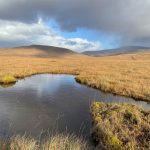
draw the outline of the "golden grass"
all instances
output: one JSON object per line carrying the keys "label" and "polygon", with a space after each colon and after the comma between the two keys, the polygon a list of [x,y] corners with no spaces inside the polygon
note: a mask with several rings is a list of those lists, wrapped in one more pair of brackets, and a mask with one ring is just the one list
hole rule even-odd
{"label": "golden grass", "polygon": [[73,135],[69,136],[71,135],[58,135],[54,137],[53,137],[48,140],[47,140],[45,144],[43,144],[42,149],[45,150],[88,150],[89,148],[85,142],[81,139],[77,138]]}
{"label": "golden grass", "polygon": [[[35,74],[43,73],[72,74],[77,75],[76,80],[81,83],[85,84],[104,91],[126,96],[132,97],[138,99],[150,101],[150,53],[141,53],[124,55],[101,57],[88,57],[88,56],[73,54],[75,55],[67,55],[56,57],[51,57],[50,53],[47,57],[39,57],[42,55],[42,51],[35,50],[31,49],[27,51],[23,50],[23,51],[18,49],[13,52],[9,49],[4,53],[3,49],[0,50],[0,82],[2,77],[8,74],[13,76],[17,78],[29,76]],[[12,54],[14,55],[9,55]]]}
{"label": "golden grass", "polygon": [[16,137],[13,137],[10,141],[9,147],[7,144],[8,148],[8,149],[13,150],[38,150],[39,145],[38,147],[37,143],[38,142],[34,139],[30,137],[21,136],[23,137],[19,136],[14,136]]}
{"label": "golden grass", "polygon": [[10,75],[4,75],[6,76],[1,76],[0,79],[0,83],[3,84],[8,84],[15,83],[17,80],[14,76]]}
{"label": "golden grass", "polygon": [[9,141],[2,143],[0,149],[3,150],[89,150],[89,148],[85,141],[80,138],[77,137],[73,135],[69,135],[59,134],[61,135],[56,135],[51,137],[45,141],[39,141],[31,137],[23,136],[18,136],[20,135],[11,138]]}
{"label": "golden grass", "polygon": [[149,150],[150,148],[150,111],[146,111],[134,105],[126,104],[107,104],[100,102],[93,102],[91,106],[92,126],[92,135],[94,140],[98,146],[97,147],[98,149],[111,150]]}

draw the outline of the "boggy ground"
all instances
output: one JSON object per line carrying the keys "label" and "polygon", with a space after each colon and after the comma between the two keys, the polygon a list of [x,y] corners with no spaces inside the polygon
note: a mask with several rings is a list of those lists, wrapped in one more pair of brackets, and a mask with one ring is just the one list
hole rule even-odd
{"label": "boggy ground", "polygon": [[127,96],[142,100],[150,101],[150,53],[143,53],[120,55],[116,56],[98,57],[91,57],[80,55],[75,53],[62,55],[57,57],[57,55],[53,56],[44,54],[43,56],[41,49],[39,54],[38,49],[32,49],[24,50],[18,49],[14,51],[12,49],[8,49],[4,54],[4,49],[0,49],[0,82],[3,82],[4,77],[8,83],[7,76],[14,81],[16,80],[12,77],[19,78],[29,76],[35,74],[47,73],[66,74],[71,74],[76,75],[76,80],[81,83],[102,90],[106,92],[115,93],[115,94]]}
{"label": "boggy ground", "polygon": [[150,111],[146,111],[136,106],[128,104],[107,104],[100,102],[94,102],[91,106],[92,126],[92,135],[95,142],[97,146],[97,149],[110,150],[150,150]]}

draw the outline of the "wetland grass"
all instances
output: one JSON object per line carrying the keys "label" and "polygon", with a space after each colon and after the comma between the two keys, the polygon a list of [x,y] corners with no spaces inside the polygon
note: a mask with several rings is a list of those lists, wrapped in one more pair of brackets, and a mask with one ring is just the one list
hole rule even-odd
{"label": "wetland grass", "polygon": [[100,102],[93,102],[91,106],[92,126],[92,136],[97,146],[97,148],[107,150],[149,150],[150,148],[150,111],[146,111],[141,108],[134,105],[128,104],[108,104]]}
{"label": "wetland grass", "polygon": [[17,81],[17,80],[14,76],[10,75],[3,75],[5,76],[1,76],[0,79],[0,84],[4,85],[16,83]]}
{"label": "wetland grass", "polygon": [[3,150],[90,150],[87,144],[83,139],[79,138],[74,135],[60,134],[58,134],[51,137],[46,140],[43,141],[39,141],[29,136],[20,136],[18,135],[11,138],[7,141],[3,142],[0,143],[0,149]]}

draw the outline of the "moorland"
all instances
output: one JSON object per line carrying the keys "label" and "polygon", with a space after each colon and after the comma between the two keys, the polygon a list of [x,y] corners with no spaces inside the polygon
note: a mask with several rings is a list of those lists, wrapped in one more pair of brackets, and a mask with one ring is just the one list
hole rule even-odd
{"label": "moorland", "polygon": [[150,52],[126,54],[122,55],[101,57],[92,57],[74,52],[66,49],[33,45],[33,46],[22,47],[3,49],[2,47],[0,50],[0,82],[2,83],[13,82],[17,79],[36,74],[48,73],[63,74],[71,74],[76,75],[76,80],[81,83],[99,89],[103,91],[125,96],[131,97],[137,99],[148,101],[150,101],[150,86],[149,88],[150,82]]}
{"label": "moorland", "polygon": [[[48,73],[55,74],[70,74],[75,75],[76,82],[107,92],[115,94],[134,98],[135,99],[150,102],[150,52],[143,52],[129,53],[114,56],[96,57],[89,56],[71,51],[67,49],[37,45],[32,45],[30,46],[12,48],[0,48],[0,82],[3,87],[5,84],[14,83],[20,79],[31,75]],[[144,148],[149,149],[149,144],[147,140],[149,141],[150,133],[149,135],[150,123],[149,112],[135,106],[127,104],[107,104],[96,102],[91,105],[92,126],[93,138],[98,146],[98,148],[102,147],[105,149],[116,149],[114,150],[123,149],[142,149]],[[57,135],[50,138],[41,145],[34,138],[26,137],[14,136],[7,142],[1,143],[2,149],[8,149],[15,150],[24,149],[33,150],[41,148],[47,150],[51,149],[70,150],[75,149],[73,150],[90,149],[85,142],[73,136],[67,135]],[[62,143],[60,148],[58,143]]]}

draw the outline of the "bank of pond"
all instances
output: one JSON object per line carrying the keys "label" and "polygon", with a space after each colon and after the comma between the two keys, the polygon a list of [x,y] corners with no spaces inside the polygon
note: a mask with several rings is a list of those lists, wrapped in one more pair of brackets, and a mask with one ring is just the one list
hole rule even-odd
{"label": "bank of pond", "polygon": [[150,149],[150,104],[143,101],[137,101],[131,98],[119,96],[103,92],[77,83],[74,79],[75,77],[71,75],[61,75],[44,74],[40,75],[35,75],[21,80],[15,81],[10,84],[2,84],[0,88],[0,132],[1,142],[0,140],[1,149],[20,150],[52,150],[80,150],[89,149],[124,150],[129,149],[133,150]]}

